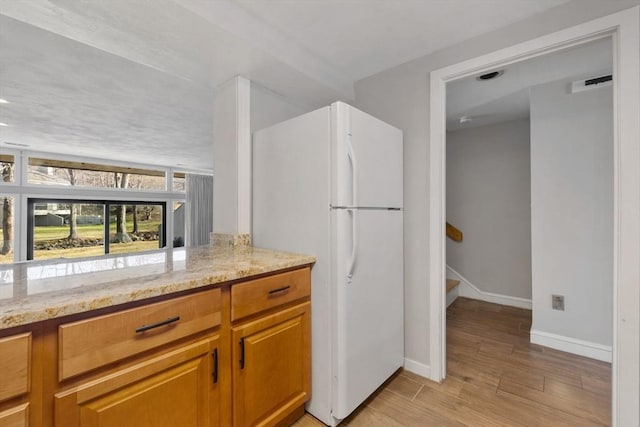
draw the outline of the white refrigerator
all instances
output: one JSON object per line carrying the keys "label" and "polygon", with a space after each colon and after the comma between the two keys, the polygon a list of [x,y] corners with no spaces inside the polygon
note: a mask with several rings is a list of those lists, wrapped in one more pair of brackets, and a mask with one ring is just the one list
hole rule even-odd
{"label": "white refrigerator", "polygon": [[252,238],[255,246],[316,255],[317,261],[312,270],[312,394],[306,410],[326,424],[334,426],[344,419],[404,363],[403,261],[403,155],[401,131],[342,102],[337,103],[256,132],[253,136],[253,218]]}

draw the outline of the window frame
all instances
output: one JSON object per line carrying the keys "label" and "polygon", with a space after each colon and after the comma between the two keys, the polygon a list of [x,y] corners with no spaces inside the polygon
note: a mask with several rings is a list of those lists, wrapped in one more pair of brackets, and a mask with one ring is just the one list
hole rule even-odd
{"label": "window frame", "polygon": [[[166,222],[167,214],[167,202],[163,201],[153,201],[153,202],[142,200],[137,201],[127,200],[64,199],[42,198],[27,197],[27,205],[27,237],[26,244],[27,255],[26,257],[28,261],[39,261],[34,259],[35,215],[35,205],[40,203],[73,204],[90,204],[103,205],[104,218],[103,225],[103,232],[104,252],[102,255],[110,255],[109,229],[110,225],[110,209],[111,205],[153,205],[162,207],[161,221],[162,225],[160,235],[159,246],[156,250],[166,248],[167,242],[167,226]],[[134,254],[139,252],[130,252]]]}
{"label": "window frame", "polygon": [[[120,202],[126,204],[149,204],[157,202],[164,202],[166,207],[163,211],[165,218],[165,231],[164,242],[173,242],[174,238],[174,219],[173,210],[174,202],[187,203],[187,196],[185,191],[173,191],[173,173],[195,174],[213,176],[212,171],[193,168],[164,166],[123,162],[105,159],[98,159],[89,157],[69,156],[38,151],[18,150],[0,147],[0,153],[14,155],[14,182],[0,182],[0,194],[14,198],[14,239],[13,262],[20,262],[27,261],[27,240],[28,224],[27,203],[28,199],[49,199],[76,200],[82,203],[89,203],[93,201],[108,201],[112,203]],[[165,190],[122,189],[112,188],[28,184],[28,166],[30,157],[43,158],[55,160],[83,162],[120,167],[129,167],[164,171],[166,181]],[[185,234],[185,245],[188,245],[187,234]]]}

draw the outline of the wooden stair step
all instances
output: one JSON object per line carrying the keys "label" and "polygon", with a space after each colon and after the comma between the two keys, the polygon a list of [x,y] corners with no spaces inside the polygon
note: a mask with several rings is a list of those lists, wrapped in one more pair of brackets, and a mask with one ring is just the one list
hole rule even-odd
{"label": "wooden stair step", "polygon": [[451,279],[446,279],[446,290],[447,294],[449,292],[459,285],[460,281],[459,280]]}

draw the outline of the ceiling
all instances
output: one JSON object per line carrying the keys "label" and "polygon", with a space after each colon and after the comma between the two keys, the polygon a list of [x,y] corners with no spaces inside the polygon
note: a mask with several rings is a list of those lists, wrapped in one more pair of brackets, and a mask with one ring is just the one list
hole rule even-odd
{"label": "ceiling", "polygon": [[[612,73],[613,54],[611,37],[607,37],[596,41],[512,64],[498,70],[504,70],[504,74],[491,80],[477,81],[476,75],[447,83],[447,131],[465,129],[529,117],[529,87],[560,80],[566,80],[568,87],[571,81],[599,76]],[[471,118],[471,120],[461,123],[461,117]]]}
{"label": "ceiling", "polygon": [[340,99],[349,101],[354,98],[354,81],[530,16],[569,0],[171,0],[18,0],[0,2],[0,97],[10,102],[0,105],[0,121],[10,126],[0,127],[0,146],[95,157],[135,162],[210,170],[212,163],[212,101],[217,86],[240,74],[309,109]]}

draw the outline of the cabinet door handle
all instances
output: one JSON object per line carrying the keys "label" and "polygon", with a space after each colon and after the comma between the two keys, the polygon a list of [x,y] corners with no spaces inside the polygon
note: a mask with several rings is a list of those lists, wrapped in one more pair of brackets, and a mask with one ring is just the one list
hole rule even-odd
{"label": "cabinet door handle", "polygon": [[268,291],[269,296],[272,296],[276,294],[288,291],[291,287],[292,286],[288,285],[286,286],[285,286]]}
{"label": "cabinet door handle", "polygon": [[148,330],[171,324],[180,320],[180,316],[175,316],[159,322],[148,325],[143,325],[135,329],[135,332],[138,333],[144,332]]}
{"label": "cabinet door handle", "polygon": [[241,371],[243,368],[244,370],[245,362],[245,347],[244,338],[245,337],[241,338],[239,342],[240,348],[240,359],[239,361]]}
{"label": "cabinet door handle", "polygon": [[212,353],[213,365],[213,371],[212,373],[213,383],[217,383],[218,381],[218,350],[219,349],[215,348]]}

